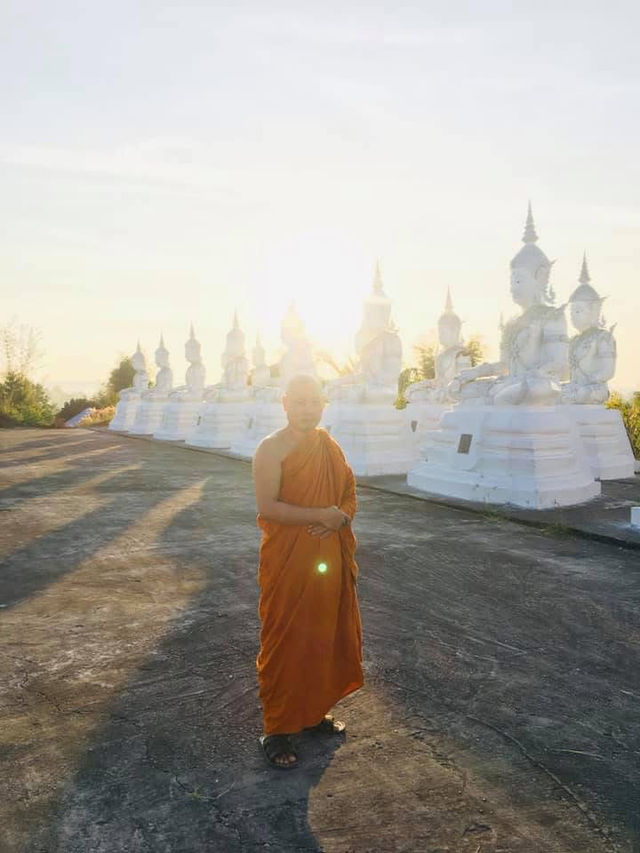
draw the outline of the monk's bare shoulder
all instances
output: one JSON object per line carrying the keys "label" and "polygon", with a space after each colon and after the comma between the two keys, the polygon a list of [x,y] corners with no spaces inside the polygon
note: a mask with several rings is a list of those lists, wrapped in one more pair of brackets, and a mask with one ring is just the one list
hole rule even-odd
{"label": "monk's bare shoulder", "polygon": [[283,434],[284,430],[282,429],[274,432],[266,437],[259,443],[254,456],[254,463],[268,462],[272,464],[281,462],[288,452],[289,446]]}

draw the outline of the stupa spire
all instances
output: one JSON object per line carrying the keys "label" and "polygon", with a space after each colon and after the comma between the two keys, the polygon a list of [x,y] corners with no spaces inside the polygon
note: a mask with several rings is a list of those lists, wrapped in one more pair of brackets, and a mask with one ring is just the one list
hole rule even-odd
{"label": "stupa spire", "polygon": [[190,327],[190,339],[193,340],[195,339],[195,334],[194,329],[193,322],[191,322]]}
{"label": "stupa spire", "polygon": [[589,284],[591,280],[588,269],[586,255],[586,250],[583,255],[583,258],[579,281],[582,284]]}
{"label": "stupa spire", "polygon": [[525,243],[535,243],[538,238],[535,228],[532,211],[531,203],[529,200],[528,209],[524,232],[521,240]]}
{"label": "stupa spire", "polygon": [[165,344],[164,342],[163,333],[161,332],[159,344],[159,348],[165,349]]}
{"label": "stupa spire", "polygon": [[445,313],[454,313],[450,289],[450,287],[447,287],[447,293],[445,307]]}
{"label": "stupa spire", "polygon": [[380,265],[379,259],[377,259],[375,268],[373,284],[373,292],[376,294],[383,294],[383,283],[381,274]]}

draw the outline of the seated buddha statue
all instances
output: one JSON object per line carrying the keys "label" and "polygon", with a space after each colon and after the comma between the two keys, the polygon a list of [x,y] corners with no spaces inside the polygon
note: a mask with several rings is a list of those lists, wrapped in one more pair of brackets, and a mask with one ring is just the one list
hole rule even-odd
{"label": "seated buddha statue", "polygon": [[205,383],[206,371],[201,356],[201,347],[195,336],[192,323],[190,330],[190,336],[185,345],[185,357],[189,364],[185,377],[186,384],[175,388],[170,394],[170,400],[177,402],[194,402],[202,399]]}
{"label": "seated buddha statue", "polygon": [[169,353],[164,344],[163,336],[161,335],[160,341],[158,347],[155,352],[155,361],[156,365],[159,369],[156,375],[155,385],[145,393],[145,399],[156,400],[163,399],[167,399],[172,389],[173,381],[173,373],[169,363]]}
{"label": "seated buddha statue", "polygon": [[372,292],[364,302],[362,324],[355,337],[355,345],[359,363],[359,370],[354,374],[347,374],[329,382],[327,388],[329,399],[333,401],[356,402],[393,402],[397,395],[397,384],[402,365],[402,344],[396,327],[391,318],[391,302],[384,291],[379,264],[376,264]]}
{"label": "seated buddha statue", "polygon": [[559,382],[568,377],[568,345],[565,306],[553,307],[554,293],[548,288],[552,263],[536,244],[537,238],[530,205],[523,238],[524,245],[511,262],[511,294],[514,301],[523,310],[520,315],[507,322],[503,330],[500,351],[500,360],[495,363],[485,363],[461,371],[459,377],[450,384],[450,393],[466,404],[523,405],[543,405],[558,402],[561,394]]}
{"label": "seated buddha statue", "polygon": [[453,309],[450,291],[448,290],[444,313],[440,317],[438,321],[438,331],[439,345],[437,354],[435,358],[435,378],[419,381],[411,384],[405,390],[405,397],[409,402],[424,401],[439,403],[449,402],[449,396],[448,389],[449,385],[462,370],[471,366],[470,357],[464,353],[465,346],[461,336],[462,322]]}
{"label": "seated buddha statue", "polygon": [[134,369],[134,375],[131,387],[123,389],[119,392],[119,399],[124,400],[133,399],[139,397],[148,390],[149,381],[149,377],[146,366],[146,361],[138,342],[136,351],[131,358],[131,363]]}
{"label": "seated buddha statue", "polygon": [[614,327],[606,330],[601,315],[603,299],[591,285],[585,256],[583,262],[578,286],[569,299],[571,321],[578,333],[569,341],[569,382],[562,384],[562,397],[565,402],[583,404],[602,404],[609,398],[608,381],[614,376],[617,356],[616,344],[613,334]]}

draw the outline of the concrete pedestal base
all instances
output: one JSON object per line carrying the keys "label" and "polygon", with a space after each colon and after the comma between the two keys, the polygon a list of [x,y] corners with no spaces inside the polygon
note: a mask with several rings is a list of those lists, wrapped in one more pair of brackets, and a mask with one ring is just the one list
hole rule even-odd
{"label": "concrete pedestal base", "polygon": [[422,401],[410,402],[404,410],[402,410],[410,431],[417,452],[422,445],[425,439],[427,433],[440,427],[441,419],[444,413],[451,410],[453,406],[449,404],[445,404]]}
{"label": "concrete pedestal base", "polygon": [[411,428],[403,411],[397,409],[390,403],[379,404],[371,403],[338,403],[331,403],[325,411],[323,425],[342,447],[346,457],[356,476],[372,476],[392,474],[406,474],[418,458]]}
{"label": "concrete pedestal base", "polygon": [[251,401],[237,401],[233,402],[208,402],[201,404],[193,429],[184,442],[190,446],[217,449],[229,449],[234,441],[246,431],[252,406]]}
{"label": "concrete pedestal base", "polygon": [[159,429],[161,425],[164,408],[168,404],[168,399],[142,399],[137,409],[136,415],[129,432],[134,435],[152,435]]}
{"label": "concrete pedestal base", "polygon": [[444,414],[440,429],[427,433],[421,460],[409,473],[407,480],[409,485],[422,491],[472,501],[500,504],[509,504],[534,509],[542,509],[583,503],[599,495],[601,485],[595,481],[578,431],[565,406],[532,407],[462,406]]}
{"label": "concrete pedestal base", "polygon": [[170,400],[163,407],[162,419],[158,428],[153,434],[154,439],[169,441],[183,441],[192,431],[195,426],[199,409],[202,404],[201,400],[188,401]]}
{"label": "concrete pedestal base", "polygon": [[141,398],[140,394],[136,393],[128,396],[117,403],[114,416],[107,429],[120,432],[128,432],[135,421],[137,412],[141,402]]}
{"label": "concrete pedestal base", "polygon": [[261,440],[276,430],[286,426],[287,422],[286,416],[281,402],[277,402],[260,402],[251,404],[247,413],[247,424],[244,430],[237,434],[230,447],[231,452],[243,458],[252,459],[256,449]]}
{"label": "concrete pedestal base", "polygon": [[620,479],[634,476],[635,462],[633,452],[622,419],[621,413],[616,409],[608,409],[601,405],[575,405],[566,406],[570,416],[576,425],[584,446],[594,477],[601,480]]}

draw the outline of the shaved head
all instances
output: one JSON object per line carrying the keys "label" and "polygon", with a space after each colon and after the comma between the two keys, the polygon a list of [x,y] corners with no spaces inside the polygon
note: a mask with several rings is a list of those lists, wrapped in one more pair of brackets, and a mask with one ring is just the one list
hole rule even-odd
{"label": "shaved head", "polygon": [[321,419],[325,403],[325,400],[320,382],[314,376],[306,374],[299,374],[294,376],[287,382],[282,400],[290,428],[304,432],[315,429]]}
{"label": "shaved head", "polygon": [[286,396],[291,396],[300,391],[306,392],[313,390],[322,395],[322,388],[318,379],[310,374],[298,374],[289,379],[286,385],[284,392]]}

